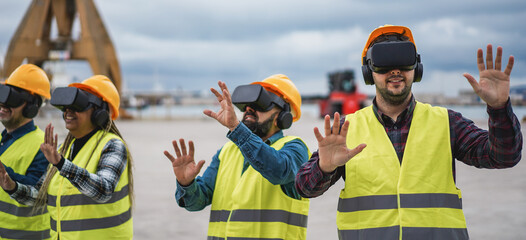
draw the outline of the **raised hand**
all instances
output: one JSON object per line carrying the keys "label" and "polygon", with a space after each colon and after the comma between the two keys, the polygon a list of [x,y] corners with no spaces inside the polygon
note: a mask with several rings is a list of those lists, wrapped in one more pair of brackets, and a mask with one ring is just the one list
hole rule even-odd
{"label": "raised hand", "polygon": [[169,159],[172,163],[173,170],[178,182],[183,186],[187,186],[191,184],[200,171],[205,162],[203,159],[196,164],[194,160],[194,145],[192,141],[188,142],[189,146],[189,150],[188,155],[184,139],[180,139],[181,151],[178,146],[177,141],[172,141],[172,142],[177,158],[174,158],[168,151],[164,151],[165,156]]}
{"label": "raised hand", "polygon": [[208,109],[204,110],[203,113],[208,116],[215,119],[220,123],[230,129],[231,131],[234,130],[239,123],[232,104],[231,96],[225,83],[219,80],[218,85],[221,89],[221,93],[215,89],[211,87],[211,92],[216,96],[221,106],[221,108],[218,112],[214,112]]}
{"label": "raised hand", "polygon": [[334,115],[334,122],[331,131],[330,121],[330,117],[326,114],[324,123],[325,137],[323,137],[317,127],[314,128],[314,134],[317,139],[319,148],[318,150],[319,158],[319,165],[322,171],[326,173],[332,172],[338,167],[346,164],[350,159],[363,150],[366,146],[366,144],[361,144],[353,149],[349,149],[346,143],[346,139],[349,126],[349,122],[345,121],[340,131],[340,115],[337,111]]}
{"label": "raised hand", "polygon": [[57,134],[54,134],[54,128],[51,124],[51,123],[46,126],[45,133],[44,143],[41,144],[40,148],[43,153],[48,161],[49,162],[54,165],[58,164],[61,158],[61,156],[57,150],[58,142],[58,138]]}
{"label": "raised hand", "polygon": [[514,62],[514,57],[510,55],[506,68],[501,72],[502,62],[502,47],[498,47],[494,64],[493,61],[492,44],[487,44],[487,55],[484,63],[483,52],[482,48],[477,50],[477,64],[479,71],[480,80],[478,81],[471,75],[465,72],[463,75],[471,85],[477,95],[491,107],[495,108],[499,108],[504,106],[508,100],[510,88],[510,76]]}
{"label": "raised hand", "polygon": [[0,185],[2,188],[2,189],[10,191],[14,189],[16,185],[16,183],[11,179],[6,170],[3,164],[0,159]]}

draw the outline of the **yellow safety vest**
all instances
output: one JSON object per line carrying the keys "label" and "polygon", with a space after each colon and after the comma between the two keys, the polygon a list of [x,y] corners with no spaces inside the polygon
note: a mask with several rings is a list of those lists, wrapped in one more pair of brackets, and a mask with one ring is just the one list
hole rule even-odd
{"label": "yellow safety vest", "polygon": [[346,176],[345,185],[341,192],[338,206],[337,221],[340,239],[402,239],[406,240],[435,239],[469,239],[461,204],[461,192],[455,185],[452,170],[452,157],[450,141],[449,124],[447,109],[417,102],[407,140],[402,163],[401,164],[384,128],[376,118],[371,106],[346,117],[350,124],[347,140],[348,147],[353,148],[364,142],[368,146],[345,165]]}
{"label": "yellow safety vest", "polygon": [[[84,195],[66,178],[57,173],[53,176],[48,189],[48,205],[47,207],[51,217],[51,235],[52,239],[69,240],[116,239],[132,239],[133,235],[133,222],[131,214],[131,207],[130,198],[128,190],[128,167],[128,163],[119,180],[110,200],[104,203],[99,203]],[[111,133],[107,133],[96,148],[95,147],[97,142],[103,133],[103,130],[98,130],[81,149],[72,161],[74,164],[87,170],[91,173],[96,173],[101,154],[104,147],[111,139],[123,140],[116,135]],[[71,144],[67,149],[65,156],[70,154]],[[93,150],[94,152],[91,158],[89,158]]]}
{"label": "yellow safety vest", "polygon": [[[238,147],[232,142],[227,142],[219,154],[220,162],[212,202],[208,234],[208,240],[231,239],[285,239],[296,240],[306,239],[306,232],[309,204],[309,200],[304,198],[300,200],[289,197],[282,190],[280,185],[273,185],[258,172],[250,166],[242,174],[244,158]],[[274,149],[279,150],[288,142],[299,137],[286,136],[280,139],[271,145]]]}
{"label": "yellow safety vest", "polygon": [[[4,191],[0,191],[0,239],[46,239],[50,237],[49,230],[49,214],[46,212],[42,213],[40,211],[32,212],[33,207],[20,204],[14,200]],[[25,175],[28,168],[33,161],[40,147],[44,140],[44,132],[38,128],[26,134],[17,140],[1,155],[2,163],[11,168],[18,174]],[[0,140],[3,138],[0,135]]]}

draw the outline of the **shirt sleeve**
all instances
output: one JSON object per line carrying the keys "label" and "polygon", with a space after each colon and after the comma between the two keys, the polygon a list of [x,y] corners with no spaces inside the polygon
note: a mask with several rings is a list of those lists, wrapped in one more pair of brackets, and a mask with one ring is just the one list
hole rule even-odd
{"label": "shirt sleeve", "polygon": [[20,203],[29,206],[33,206],[35,202],[38,195],[39,190],[45,179],[47,173],[44,173],[39,180],[35,185],[28,185],[17,182],[16,188],[13,193],[10,194],[10,197]]}
{"label": "shirt sleeve", "polygon": [[91,198],[97,202],[103,203],[110,199],[119,180],[126,166],[128,157],[127,149],[124,143],[118,139],[111,139],[105,146],[101,154],[96,173],[91,173],[84,168],[78,166],[66,158],[60,171],[60,175],[66,178],[83,194]]}
{"label": "shirt sleeve", "polygon": [[12,168],[5,166],[6,170],[11,178],[15,181],[19,183],[30,185],[36,185],[40,178],[44,174],[49,163],[46,159],[44,155],[40,149],[37,153],[34,159],[26,171],[26,175],[19,174],[13,171]]}
{"label": "shirt sleeve", "polygon": [[465,118],[459,113],[449,110],[451,126],[453,129],[454,138],[453,154],[455,158],[469,165],[479,168],[488,168],[493,169],[514,167],[520,161],[523,142],[521,130],[519,121],[513,112],[509,99],[505,107],[497,109],[493,109],[488,106],[487,111],[489,117],[488,122],[488,130],[480,129],[470,120]]}
{"label": "shirt sleeve", "polygon": [[297,172],[303,163],[305,163],[309,158],[309,154],[307,146],[301,140],[297,139],[288,142],[279,150],[275,149],[263,142],[261,138],[254,134],[241,122],[234,130],[226,136],[238,146],[246,161],[257,171],[272,184],[277,185],[281,185],[293,183]]}
{"label": "shirt sleeve", "polygon": [[189,211],[198,211],[203,209],[211,203],[214,190],[220,161],[218,157],[221,150],[218,150],[216,154],[213,156],[212,161],[205,171],[202,176],[198,176],[190,185],[186,186],[181,185],[177,181],[177,187],[175,195],[176,200],[179,206],[183,207]]}

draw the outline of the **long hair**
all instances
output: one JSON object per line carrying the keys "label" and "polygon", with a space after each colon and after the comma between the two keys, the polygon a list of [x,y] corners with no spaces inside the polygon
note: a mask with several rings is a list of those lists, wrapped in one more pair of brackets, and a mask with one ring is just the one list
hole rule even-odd
{"label": "long hair", "polygon": [[[116,135],[120,137],[123,141],[126,147],[127,155],[128,178],[129,192],[129,197],[131,206],[133,207],[134,200],[133,181],[133,164],[132,157],[126,143],[123,138],[120,132],[113,121],[110,119],[107,123],[104,129],[103,128],[104,132],[98,140],[94,149],[91,153],[89,159],[93,156],[94,151],[99,145],[102,139],[108,132]],[[35,204],[33,210],[36,211],[40,211],[44,212],[46,208],[47,202],[47,191],[52,178],[57,173],[58,169],[52,165],[50,163],[47,170],[46,176],[39,190]],[[74,139],[73,135],[69,132],[59,150],[59,152],[64,158],[67,151],[67,149],[71,144]]]}

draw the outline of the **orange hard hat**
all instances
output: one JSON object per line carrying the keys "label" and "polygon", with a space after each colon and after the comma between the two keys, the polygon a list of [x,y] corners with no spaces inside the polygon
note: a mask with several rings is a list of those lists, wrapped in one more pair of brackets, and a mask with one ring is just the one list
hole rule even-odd
{"label": "orange hard hat", "polygon": [[67,86],[71,87],[75,87],[89,92],[95,95],[100,98],[104,101],[108,103],[112,112],[111,119],[116,120],[119,114],[120,98],[119,94],[117,89],[111,80],[107,77],[103,75],[95,75],[79,83],[72,83]]}
{"label": "orange hard hat", "polygon": [[49,100],[51,96],[50,91],[50,83],[46,73],[39,67],[35,65],[31,64],[23,64],[14,70],[5,82],[5,84],[17,87],[25,90],[33,94],[39,95]]}
{"label": "orange hard hat", "polygon": [[291,111],[293,118],[294,122],[300,119],[301,115],[301,106],[302,102],[300,94],[298,90],[294,84],[286,75],[280,74],[270,76],[262,81],[250,83],[253,84],[258,84],[265,88],[266,90],[271,92],[277,95],[282,98],[291,105]]}
{"label": "orange hard hat", "polygon": [[375,29],[370,33],[368,39],[362,52],[362,62],[366,55],[369,48],[376,38],[382,35],[391,34],[399,34],[408,37],[411,42],[416,45],[413,38],[412,33],[410,29],[404,26],[398,26],[386,24]]}

